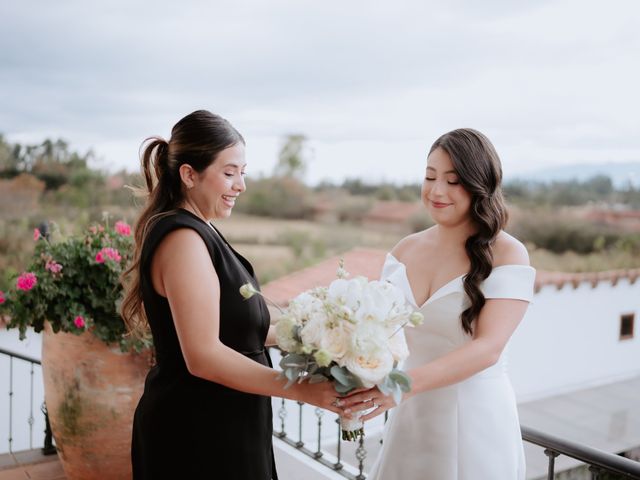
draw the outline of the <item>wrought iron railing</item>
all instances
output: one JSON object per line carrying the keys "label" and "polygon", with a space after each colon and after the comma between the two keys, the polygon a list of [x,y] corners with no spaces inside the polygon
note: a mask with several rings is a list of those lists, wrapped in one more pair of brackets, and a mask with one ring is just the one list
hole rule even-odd
{"label": "wrought iron railing", "polygon": [[555,473],[555,458],[561,455],[565,455],[585,463],[588,467],[593,480],[605,479],[640,479],[640,462],[635,461],[621,456],[609,453],[547,434],[522,425],[522,437],[526,441],[544,448],[544,452],[548,459],[548,467],[547,480],[553,480]]}
{"label": "wrought iron railing", "polygon": [[[323,431],[325,415],[334,417],[324,410],[301,403],[281,399],[276,413],[279,425],[274,430],[274,436],[316,461],[350,480],[366,480],[365,463],[368,453],[364,438],[360,438],[352,455],[345,460],[344,455],[344,448],[338,419],[330,420],[336,426],[328,426],[335,429],[335,446],[332,441],[323,443]],[[522,425],[522,437],[524,441],[540,446],[548,458],[548,470],[547,479],[552,480],[555,475],[555,459],[561,454],[585,463],[588,467],[593,480],[614,479],[640,479],[640,462],[553,436]],[[35,369],[41,368],[41,362],[36,359],[0,348],[0,356],[8,357],[9,365],[8,413],[9,417],[8,430],[9,453],[13,451],[13,436],[14,420],[13,416],[14,396],[14,361],[25,362],[29,365],[30,392],[29,397],[29,416],[27,421],[29,430],[29,448],[33,449],[34,403],[34,387],[33,382]],[[57,453],[52,441],[52,436],[46,407],[43,401],[41,408],[45,423],[44,445],[42,451],[45,455]],[[304,434],[304,409],[312,409],[315,419],[313,441],[308,433]],[[289,412],[287,406],[291,403],[297,404],[297,433],[287,432]],[[331,450],[325,448],[327,443],[331,444]],[[383,419],[387,420],[387,412]],[[352,442],[349,449],[353,450]]]}
{"label": "wrought iron railing", "polygon": [[[0,355],[8,359],[9,365],[8,382],[9,380],[8,399],[8,452],[13,453],[14,417],[14,362],[26,362],[29,366],[29,414],[27,421],[29,432],[29,449],[33,449],[33,432],[35,420],[34,413],[34,374],[36,369],[41,369],[41,364],[40,360],[0,348]],[[47,455],[56,453],[56,449],[53,443],[52,435],[45,403],[42,402],[40,410],[44,417],[45,427],[42,453]]]}
{"label": "wrought iron railing", "polygon": [[[382,442],[371,437],[362,437],[356,442],[347,442],[342,440],[340,421],[334,413],[302,403],[283,399],[279,399],[274,402],[274,436],[316,461],[346,478],[352,480],[362,480],[366,479],[365,468],[365,463],[372,445],[376,442]],[[277,360],[280,355],[279,349],[275,347],[270,349],[271,355]],[[384,422],[386,422],[388,414],[384,413]],[[378,427],[382,426],[382,420],[378,420]]]}
{"label": "wrought iron railing", "polygon": [[[318,462],[350,480],[366,480],[365,463],[368,454],[363,438],[360,439],[355,450],[355,454],[345,460],[343,456],[344,443],[341,439],[340,426],[336,418],[336,441],[329,450],[323,444],[324,417],[329,412],[298,402],[292,402],[281,399],[279,408],[274,412],[278,425],[274,429],[274,436]],[[549,460],[547,480],[552,480],[555,476],[555,459],[561,454],[585,463],[591,473],[591,480],[640,479],[640,462],[546,434],[522,425],[522,437],[525,441],[542,447]],[[316,434],[313,440],[307,431],[305,442],[303,431],[309,429],[304,426],[305,417],[309,422],[309,415],[304,415],[304,409],[312,409],[316,419]],[[287,404],[295,404],[298,411],[293,413],[297,419],[294,423],[294,431],[287,431],[287,421],[290,414]],[[353,468],[345,468],[345,463]]]}
{"label": "wrought iron railing", "polygon": [[[337,419],[335,446],[332,440],[330,450],[323,443],[323,427],[325,427],[325,417],[334,415],[326,411],[298,402],[281,399],[277,402],[278,407],[274,412],[277,424],[274,428],[274,435],[306,455],[350,480],[366,480],[365,463],[369,452],[362,437],[359,441],[357,447],[350,457],[345,460],[343,451],[345,444],[341,439],[340,426]],[[546,434],[525,426],[521,427],[523,440],[542,447],[549,460],[547,480],[552,480],[555,475],[555,457],[563,455],[579,460],[588,466],[592,480],[640,479],[640,462]],[[304,423],[306,417],[308,423],[312,420],[309,411],[313,411],[317,430],[314,435]],[[287,405],[293,405],[298,411],[294,413],[298,420],[291,422],[291,416]],[[276,356],[280,356],[276,348],[270,352]],[[387,421],[387,412],[383,418]],[[345,469],[345,464],[352,467]],[[379,442],[383,441],[381,435]]]}
{"label": "wrought iron railing", "polygon": [[[353,473],[345,469],[342,456],[342,441],[340,424],[338,419],[335,420],[337,442],[335,448],[335,453],[323,449],[322,438],[323,419],[326,412],[319,408],[315,408],[300,402],[296,402],[298,407],[298,426],[296,434],[292,435],[286,431],[286,420],[289,413],[286,406],[287,401],[283,399],[277,413],[281,427],[273,432],[276,437],[325,466],[339,473],[350,480],[364,480],[366,477],[364,473],[364,461],[367,455],[364,445],[364,438],[360,438],[356,451],[357,473]],[[303,440],[304,417],[303,408],[312,408],[317,419],[317,435],[313,446]]]}

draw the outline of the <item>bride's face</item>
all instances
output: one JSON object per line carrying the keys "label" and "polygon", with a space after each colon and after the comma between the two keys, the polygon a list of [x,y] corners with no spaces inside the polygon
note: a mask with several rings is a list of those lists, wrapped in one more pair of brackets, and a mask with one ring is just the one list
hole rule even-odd
{"label": "bride's face", "polygon": [[469,214],[471,203],[471,195],[462,187],[449,155],[442,148],[436,148],[428,157],[426,173],[422,188],[422,199],[432,218],[436,223],[448,226],[455,226],[469,221]]}

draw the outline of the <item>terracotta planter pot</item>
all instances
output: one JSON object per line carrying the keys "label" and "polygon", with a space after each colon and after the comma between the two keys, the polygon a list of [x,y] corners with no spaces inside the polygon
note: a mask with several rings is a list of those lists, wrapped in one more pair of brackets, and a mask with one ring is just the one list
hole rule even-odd
{"label": "terracotta planter pot", "polygon": [[45,398],[53,434],[63,468],[68,480],[115,479],[122,480],[131,478],[130,450],[133,414],[143,390],[145,376],[149,368],[149,353],[139,355],[122,353],[117,345],[108,346],[88,332],[78,336],[67,333],[54,333],[47,323],[43,336],[42,359]]}

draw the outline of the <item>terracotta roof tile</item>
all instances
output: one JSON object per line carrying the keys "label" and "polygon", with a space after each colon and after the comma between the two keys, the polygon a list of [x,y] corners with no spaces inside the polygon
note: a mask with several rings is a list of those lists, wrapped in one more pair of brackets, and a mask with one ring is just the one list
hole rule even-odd
{"label": "terracotta roof tile", "polygon": [[371,279],[378,279],[385,259],[386,251],[378,249],[357,248],[325,260],[317,264],[272,281],[262,287],[263,293],[281,306],[287,305],[288,301],[304,291],[319,286],[325,286],[335,280],[340,258],[344,258],[344,267],[352,277],[361,275]]}
{"label": "terracotta roof tile", "polygon": [[[353,276],[362,275],[372,280],[379,278],[386,254],[385,250],[366,248],[357,248],[325,260],[317,264],[272,281],[263,286],[262,290],[267,296],[282,306],[286,305],[288,301],[304,291],[315,287],[327,285],[336,278],[336,272],[340,258],[344,258],[346,270]],[[636,269],[614,270],[598,272],[572,273],[538,270],[535,281],[535,293],[539,292],[543,286],[554,285],[559,291],[566,285],[576,288],[585,282],[589,283],[593,288],[601,282],[609,282],[615,286],[620,279],[627,279],[633,284],[640,276],[640,268]]]}
{"label": "terracotta roof tile", "polygon": [[410,219],[415,214],[422,211],[424,207],[422,203],[418,202],[384,201],[377,201],[365,216],[364,219],[370,221],[404,222]]}
{"label": "terracotta roof tile", "polygon": [[601,282],[609,282],[613,286],[617,285],[620,279],[628,279],[632,285],[640,275],[640,268],[635,269],[624,269],[595,272],[573,273],[546,271],[538,270],[535,283],[535,291],[538,292],[543,287],[549,285],[553,285],[559,290],[569,283],[574,289],[586,282],[590,284],[593,289]]}

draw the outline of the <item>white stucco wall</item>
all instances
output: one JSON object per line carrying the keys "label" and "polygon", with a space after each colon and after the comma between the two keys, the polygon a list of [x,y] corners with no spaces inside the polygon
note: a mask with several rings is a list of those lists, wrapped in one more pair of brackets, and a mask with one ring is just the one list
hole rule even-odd
{"label": "white stucco wall", "polygon": [[[633,284],[623,278],[613,287],[609,281],[602,281],[594,288],[586,281],[576,289],[569,283],[559,290],[554,286],[546,286],[534,296],[534,301],[512,339],[508,351],[510,376],[519,401],[524,402],[640,375],[640,279]],[[14,418],[13,433],[15,450],[29,448],[27,419],[29,415],[29,373],[25,366],[17,366],[14,372]],[[8,451],[9,360],[4,358],[0,370],[0,386],[6,393],[0,396],[0,412],[5,412],[0,419],[0,453]],[[18,342],[16,330],[6,331],[0,328],[0,345],[26,355],[40,358],[40,335],[30,334],[26,342]],[[34,380],[34,446],[41,446],[43,427],[38,409],[43,397],[41,376],[37,371]],[[619,341],[620,315],[629,313],[636,314],[635,338]],[[314,408],[306,406],[304,413],[303,441],[313,445],[316,437]],[[333,415],[326,412],[323,433],[323,444],[330,449],[336,435]],[[287,431],[296,436],[298,419],[296,402],[288,402]],[[278,410],[280,406],[279,400],[274,400],[274,426],[279,429]]]}
{"label": "white stucco wall", "polygon": [[[18,451],[42,447],[44,442],[44,417],[40,410],[44,397],[44,392],[41,368],[36,366],[33,373],[33,393],[31,389],[31,364],[18,359],[11,361],[8,356],[0,355],[0,454],[4,453],[9,451],[9,436],[12,436],[12,451]],[[41,336],[30,331],[24,341],[19,341],[17,329],[7,330],[0,328],[0,348],[39,360],[41,356]],[[29,419],[33,415],[33,428],[29,428]],[[10,388],[14,394],[9,396]],[[10,404],[12,410],[10,423]]]}
{"label": "white stucco wall", "polygon": [[[627,279],[621,279],[614,287],[610,281],[602,281],[594,287],[589,282],[584,282],[574,289],[572,284],[566,284],[559,290],[553,285],[543,287],[535,296],[524,319],[512,338],[508,351],[510,376],[519,402],[528,401],[556,394],[611,382],[640,374],[640,279],[633,284]],[[620,340],[620,315],[635,313],[635,335],[633,339]]]}

